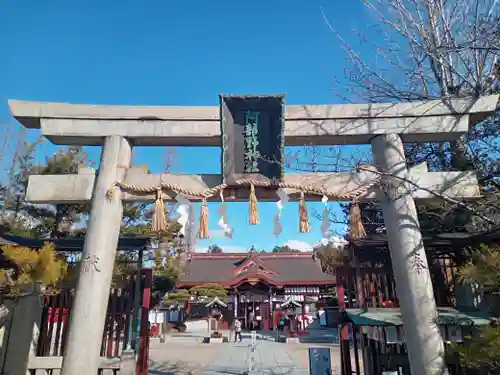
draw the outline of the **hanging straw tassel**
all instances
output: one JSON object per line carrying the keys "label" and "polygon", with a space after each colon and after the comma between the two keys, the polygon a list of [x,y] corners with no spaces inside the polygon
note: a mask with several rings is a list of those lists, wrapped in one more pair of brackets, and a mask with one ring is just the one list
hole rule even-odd
{"label": "hanging straw tassel", "polygon": [[208,223],[209,219],[208,214],[208,210],[207,203],[205,198],[203,198],[202,203],[200,210],[200,223],[198,233],[198,238],[201,239],[208,239],[209,237]]}
{"label": "hanging straw tassel", "polygon": [[152,220],[152,231],[159,233],[160,232],[164,232],[167,228],[167,221],[165,215],[165,210],[163,198],[163,194],[161,188],[157,189],[155,205]]}
{"label": "hanging straw tassel", "polygon": [[249,221],[250,225],[256,225],[260,223],[257,202],[258,204],[257,198],[255,192],[255,188],[253,184],[251,184],[250,187],[249,208]]}
{"label": "hanging straw tassel", "polygon": [[311,231],[311,227],[309,222],[307,209],[304,194],[304,192],[301,192],[299,207],[299,229],[300,233],[308,233]]}
{"label": "hanging straw tassel", "polygon": [[349,219],[350,220],[349,227],[349,239],[360,239],[366,237],[366,232],[363,224],[361,212],[359,205],[357,201],[353,201],[350,206],[350,210]]}

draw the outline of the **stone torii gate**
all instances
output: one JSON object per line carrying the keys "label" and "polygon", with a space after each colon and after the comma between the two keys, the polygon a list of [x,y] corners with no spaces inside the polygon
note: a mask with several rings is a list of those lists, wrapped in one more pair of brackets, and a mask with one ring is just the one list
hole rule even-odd
{"label": "stone torii gate", "polygon": [[[99,171],[82,167],[78,174],[30,176],[26,200],[35,203],[71,203],[92,202],[84,253],[84,261],[77,288],[62,371],[63,375],[96,374],[114,261],[122,216],[122,201],[153,201],[158,197],[154,191],[140,193],[117,188],[118,194],[109,195],[108,190],[118,181],[141,188],[170,184],[182,185],[193,191],[203,191],[223,182],[222,175],[198,175],[146,174],[144,170],[130,166],[133,146],[221,146],[221,123],[227,119],[221,107],[157,107],[86,105],[13,101],[8,102],[13,116],[27,128],[39,128],[43,136],[56,145],[103,146]],[[481,195],[474,172],[428,172],[425,165],[407,170],[402,142],[448,141],[457,139],[468,131],[469,127],[486,118],[496,107],[498,96],[489,96],[473,100],[465,99],[394,104],[325,105],[287,106],[279,119],[284,125],[284,143],[289,146],[318,145],[371,144],[376,166],[382,174],[383,184],[371,187],[362,198],[366,200],[377,200],[382,205],[403,319],[411,368],[414,375],[434,375],[444,373],[444,344],[435,319],[437,315],[431,280],[421,236],[414,199],[435,199],[436,194],[448,197],[475,198]],[[381,177],[376,173],[362,170],[350,173],[325,173],[287,174],[282,177],[285,184],[316,186],[330,192],[332,196],[359,189]],[[233,187],[223,191],[226,201],[246,200],[249,193],[248,187]],[[260,201],[276,201],[276,190],[255,186],[255,193]],[[301,197],[300,191],[287,189],[291,200]],[[164,200],[174,200],[176,192],[163,191]],[[321,195],[306,193],[306,200],[319,200]],[[413,187],[403,182],[408,180],[414,181]],[[209,200],[219,200],[217,193]],[[192,195],[191,200],[201,199]]]}

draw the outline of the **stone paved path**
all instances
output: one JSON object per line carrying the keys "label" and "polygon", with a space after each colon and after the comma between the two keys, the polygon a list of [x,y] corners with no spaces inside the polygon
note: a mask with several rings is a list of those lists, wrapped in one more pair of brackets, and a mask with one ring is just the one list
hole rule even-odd
{"label": "stone paved path", "polygon": [[[150,375],[216,375],[223,374],[236,375],[245,374],[248,369],[248,359],[250,355],[249,339],[242,343],[204,344],[194,341],[174,341],[162,344],[153,342],[150,351]],[[279,343],[267,340],[258,340],[255,355],[257,373],[265,375],[304,375],[308,373],[308,348],[311,345],[301,344],[294,345]],[[332,373],[336,375],[340,373],[340,359],[338,348],[331,346],[332,360]],[[313,346],[325,346],[317,344]]]}
{"label": "stone paved path", "polygon": [[154,375],[196,375],[201,373],[201,370],[212,363],[217,352],[217,348],[212,345],[201,344],[195,340],[182,342],[161,343],[157,340],[151,340],[149,355],[150,359],[149,366],[149,374]]}
{"label": "stone paved path", "polygon": [[[258,344],[254,353],[256,368],[258,374],[284,374],[297,375],[307,373],[307,366],[305,369],[302,363],[296,359],[293,359],[285,349],[283,344],[259,340]],[[236,344],[230,344],[218,351],[211,365],[205,368],[203,372],[204,375],[227,374],[244,374],[248,369],[248,361],[251,354],[250,348],[248,343],[240,343]]]}

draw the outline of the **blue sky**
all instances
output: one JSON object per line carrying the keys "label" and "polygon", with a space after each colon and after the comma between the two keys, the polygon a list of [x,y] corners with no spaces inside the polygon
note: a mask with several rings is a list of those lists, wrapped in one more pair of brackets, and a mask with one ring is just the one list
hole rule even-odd
{"label": "blue sky", "polygon": [[[0,62],[0,118],[3,122],[2,130],[11,129],[10,148],[14,147],[17,140],[14,133],[18,129],[8,110],[7,99],[98,104],[151,105],[218,105],[218,93],[235,94],[253,94],[285,93],[287,104],[321,104],[342,102],[332,91],[332,76],[342,79],[347,62],[340,46],[324,22],[320,8],[324,8],[331,24],[349,40],[350,31],[366,24],[369,17],[359,1],[310,0],[194,1],[151,0],[145,1],[98,1],[72,2],[59,0],[37,1],[3,0],[0,16],[0,42],[4,50]],[[298,204],[287,204],[282,220],[283,232],[277,240],[272,234],[272,222],[276,207],[274,203],[260,204],[261,225],[249,227],[247,204],[229,204],[228,215],[235,232],[232,240],[216,237],[199,243],[202,248],[216,242],[230,250],[254,246],[268,249],[291,240],[314,244],[321,238],[319,221],[312,219],[313,229],[310,234],[298,234]],[[178,148],[174,150],[173,171],[179,173],[220,173],[219,149],[215,148]],[[134,163],[147,164],[154,173],[163,170],[165,149],[137,148],[134,154]],[[36,153],[40,161],[56,149],[46,142]],[[211,205],[210,230],[217,231],[217,206]],[[91,159],[99,160],[98,149],[88,149]],[[0,162],[4,173],[10,162],[7,156]],[[310,210],[321,209],[321,205],[309,204]],[[29,131],[29,137],[36,137],[36,131]]]}

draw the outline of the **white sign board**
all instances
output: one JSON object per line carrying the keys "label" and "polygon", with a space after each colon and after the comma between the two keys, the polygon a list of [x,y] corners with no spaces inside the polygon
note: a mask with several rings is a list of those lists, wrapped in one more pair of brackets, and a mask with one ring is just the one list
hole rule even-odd
{"label": "white sign board", "polygon": [[151,310],[149,312],[149,317],[148,321],[151,323],[158,323],[160,324],[164,322],[164,313],[162,312]]}
{"label": "white sign board", "polygon": [[310,375],[332,375],[331,359],[330,348],[320,347],[318,348],[309,348],[309,369]]}

